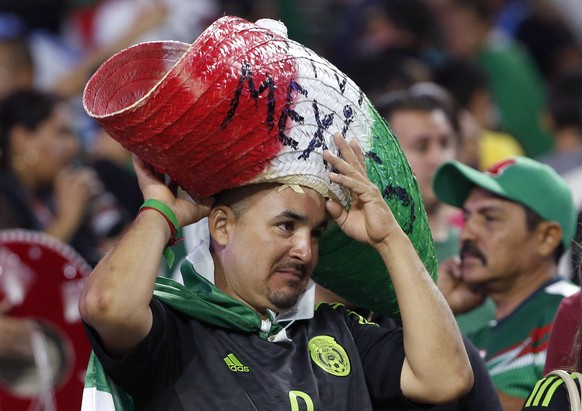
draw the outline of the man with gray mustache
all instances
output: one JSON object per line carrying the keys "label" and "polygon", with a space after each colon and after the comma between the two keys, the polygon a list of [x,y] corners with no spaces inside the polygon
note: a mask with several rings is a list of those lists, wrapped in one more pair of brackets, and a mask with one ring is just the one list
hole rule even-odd
{"label": "man with gray mustache", "polygon": [[571,192],[567,185],[552,168],[525,157],[513,157],[496,164],[482,173],[459,162],[447,162],[437,170],[433,183],[436,195],[442,201],[462,209],[464,218],[460,236],[461,245],[460,258],[447,261],[441,267],[439,275],[439,287],[455,314],[467,312],[479,306],[489,297],[495,304],[495,320],[466,335],[481,351],[505,411],[520,410],[531,389],[543,374],[548,338],[557,308],[563,298],[576,292],[578,287],[558,275],[558,261],[564,250],[568,249],[576,228],[576,214]]}

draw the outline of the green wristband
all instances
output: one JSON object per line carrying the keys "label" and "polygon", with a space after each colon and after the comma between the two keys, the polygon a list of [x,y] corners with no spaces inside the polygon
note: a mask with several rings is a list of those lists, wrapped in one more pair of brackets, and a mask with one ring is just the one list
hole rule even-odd
{"label": "green wristband", "polygon": [[158,211],[163,215],[173,224],[174,228],[171,232],[176,232],[179,228],[178,220],[175,214],[171,208],[163,202],[159,200],[153,199],[149,199],[144,202],[140,208],[140,211],[145,208],[149,208],[154,209]]}
{"label": "green wristband", "polygon": [[153,199],[148,199],[141,205],[139,212],[149,209],[155,210],[163,216],[170,227],[171,233],[171,237],[166,247],[163,252],[163,254],[169,267],[172,267],[175,257],[173,251],[169,248],[176,244],[180,239],[175,238],[179,228],[178,221],[172,209],[167,205],[161,201]]}

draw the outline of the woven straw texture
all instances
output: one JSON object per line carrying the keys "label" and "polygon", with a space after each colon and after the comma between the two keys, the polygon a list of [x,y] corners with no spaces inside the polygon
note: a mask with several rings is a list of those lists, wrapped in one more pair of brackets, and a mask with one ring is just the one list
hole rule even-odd
{"label": "woven straw texture", "polygon": [[[298,184],[313,188],[323,195],[337,199],[347,208],[350,203],[349,193],[328,179],[329,165],[323,161],[322,152],[326,149],[338,153],[331,135],[340,130],[347,139],[358,139],[365,153],[369,177],[379,186],[398,221],[410,238],[432,276],[436,277],[436,261],[426,216],[415,180],[406,159],[388,126],[356,84],[329,62],[302,45],[289,39],[276,30],[235,17],[226,16],[216,21],[192,45],[169,41],[142,43],[121,51],[101,66],[87,84],[83,100],[86,111],[98,121],[106,131],[128,149],[163,173],[167,174],[195,199],[215,194],[221,190],[246,184],[270,181]],[[399,315],[394,291],[384,264],[373,249],[349,239],[335,227],[330,227],[320,244],[320,262],[313,276],[317,281],[354,303],[385,314]]]}

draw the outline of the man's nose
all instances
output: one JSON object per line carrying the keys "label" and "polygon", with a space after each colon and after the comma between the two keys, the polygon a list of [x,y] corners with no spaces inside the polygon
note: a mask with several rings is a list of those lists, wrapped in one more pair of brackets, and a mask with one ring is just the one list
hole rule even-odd
{"label": "man's nose", "polygon": [[469,240],[474,240],[476,236],[475,225],[474,221],[470,218],[465,218],[463,222],[463,224],[460,231],[460,240],[461,242]]}
{"label": "man's nose", "polygon": [[312,238],[311,233],[304,233],[298,232],[293,236],[292,241],[292,247],[290,251],[291,256],[299,259],[305,263],[310,262],[313,256],[312,253]]}

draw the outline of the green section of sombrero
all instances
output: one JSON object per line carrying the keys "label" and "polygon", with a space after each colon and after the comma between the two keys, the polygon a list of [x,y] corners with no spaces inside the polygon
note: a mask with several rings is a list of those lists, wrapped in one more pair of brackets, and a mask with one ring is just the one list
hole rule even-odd
{"label": "green section of sombrero", "polygon": [[[345,235],[336,224],[331,224],[320,241],[320,253],[319,262],[313,276],[315,281],[356,305],[390,316],[399,317],[399,311],[393,286],[384,263],[373,247],[355,241]],[[366,155],[366,165],[369,177],[380,189],[386,202],[390,207],[401,227],[411,240],[427,270],[435,281],[438,267],[428,220],[415,178],[397,140],[384,120],[379,115],[376,110],[370,107],[370,114],[373,119],[371,149]]]}

